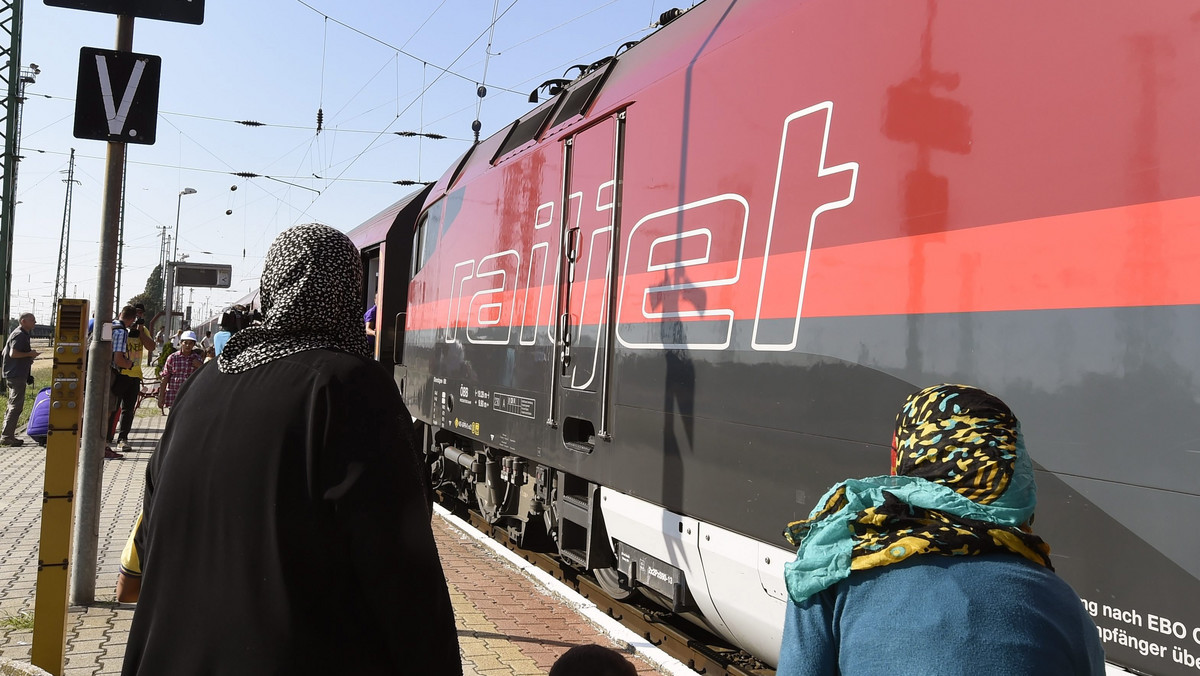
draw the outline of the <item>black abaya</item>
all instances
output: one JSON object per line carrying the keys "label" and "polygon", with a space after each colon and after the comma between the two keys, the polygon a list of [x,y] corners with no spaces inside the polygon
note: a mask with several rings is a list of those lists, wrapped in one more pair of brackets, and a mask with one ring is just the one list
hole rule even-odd
{"label": "black abaya", "polygon": [[421,463],[413,444],[410,418],[388,373],[372,360],[338,351],[319,349],[292,354],[237,374],[206,367],[187,383],[147,472],[144,509],[142,589],[126,652],[123,674],[458,674],[461,668],[451,603],[431,531]]}

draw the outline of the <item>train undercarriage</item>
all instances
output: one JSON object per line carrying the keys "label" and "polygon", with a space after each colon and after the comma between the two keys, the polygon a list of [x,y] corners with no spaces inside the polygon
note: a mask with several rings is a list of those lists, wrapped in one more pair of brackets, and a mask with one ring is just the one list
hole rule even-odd
{"label": "train undercarriage", "polygon": [[700,613],[683,570],[608,535],[601,503],[601,485],[457,434],[422,425],[426,460],[435,492],[481,514],[494,528],[504,529],[508,539],[522,549],[556,555],[561,562],[579,572],[589,573],[605,593],[617,600],[642,599],[717,634],[723,633]]}

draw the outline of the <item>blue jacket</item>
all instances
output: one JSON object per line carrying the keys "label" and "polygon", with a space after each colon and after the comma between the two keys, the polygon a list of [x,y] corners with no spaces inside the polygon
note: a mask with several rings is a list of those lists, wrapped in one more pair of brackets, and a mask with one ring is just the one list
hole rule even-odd
{"label": "blue jacket", "polygon": [[798,604],[788,604],[777,676],[853,675],[920,676],[959,675],[981,676],[1104,675],[1103,649],[1096,628],[1076,593],[1052,571],[1013,554],[995,554],[969,557],[917,556],[898,564],[850,573],[849,577]]}
{"label": "blue jacket", "polygon": [[229,331],[222,330],[213,335],[213,345],[215,354],[220,355],[231,336]]}

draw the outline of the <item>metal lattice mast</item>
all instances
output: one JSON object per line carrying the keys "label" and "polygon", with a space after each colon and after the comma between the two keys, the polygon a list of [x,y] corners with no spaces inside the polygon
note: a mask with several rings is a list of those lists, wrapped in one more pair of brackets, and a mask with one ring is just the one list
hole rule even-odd
{"label": "metal lattice mast", "polygon": [[123,262],[124,234],[125,220],[125,200],[127,184],[126,183],[128,158],[127,155],[122,166],[122,188],[118,227],[118,238],[116,268],[116,275],[114,289],[114,307],[118,312],[123,305],[121,301],[121,293]]}
{"label": "metal lattice mast", "polygon": [[17,165],[19,158],[20,56],[22,12],[22,0],[0,0],[0,81],[4,86],[6,94],[0,107],[0,118],[3,122],[4,147],[0,171],[0,319],[6,332],[10,314],[11,272]]}
{"label": "metal lattice mast", "polygon": [[[163,225],[162,238],[162,246],[160,255],[159,276],[161,290],[160,294],[161,310],[165,311],[168,306],[166,292],[166,275],[167,265],[171,248],[172,236],[168,234],[169,227]],[[169,323],[170,317],[165,321]],[[167,327],[166,322],[163,327]]]}
{"label": "metal lattice mast", "polygon": [[72,202],[73,186],[75,182],[73,177],[75,148],[71,149],[69,166],[65,183],[67,184],[62,227],[60,238],[60,246],[54,291],[54,296],[52,312],[57,312],[57,304],[60,299],[66,296],[67,278],[67,269],[69,254],[69,242]]}

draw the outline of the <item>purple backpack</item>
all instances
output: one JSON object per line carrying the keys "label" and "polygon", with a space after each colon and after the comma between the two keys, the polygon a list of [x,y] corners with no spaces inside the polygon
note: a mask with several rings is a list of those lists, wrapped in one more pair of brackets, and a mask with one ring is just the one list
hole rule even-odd
{"label": "purple backpack", "polygon": [[51,387],[45,387],[40,390],[36,396],[28,423],[26,434],[40,444],[45,445],[49,429],[50,399]]}

